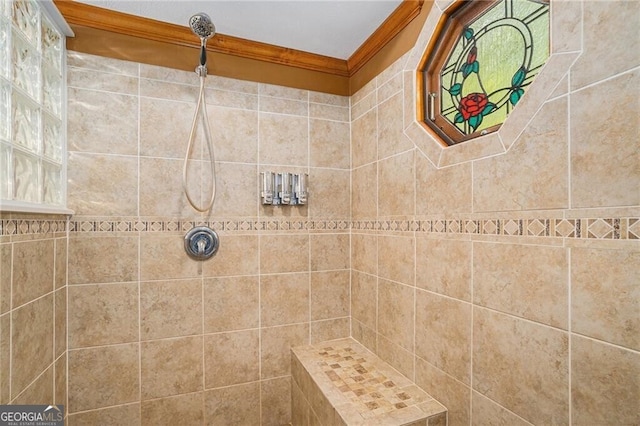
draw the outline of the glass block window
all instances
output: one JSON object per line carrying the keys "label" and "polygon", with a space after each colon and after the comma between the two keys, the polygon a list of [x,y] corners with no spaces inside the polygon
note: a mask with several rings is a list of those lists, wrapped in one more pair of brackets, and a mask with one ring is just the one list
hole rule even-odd
{"label": "glass block window", "polygon": [[66,204],[66,172],[65,168],[66,136],[66,117],[65,34],[71,31],[60,26],[61,16],[51,16],[57,11],[51,2],[28,0],[0,0],[0,210],[31,211],[63,210]]}
{"label": "glass block window", "polygon": [[450,146],[497,130],[520,100],[549,56],[549,2],[541,0],[500,0],[496,1],[460,1],[458,8],[446,18],[445,24],[425,62],[423,79],[424,85],[423,102],[425,114],[424,121],[432,129]]}

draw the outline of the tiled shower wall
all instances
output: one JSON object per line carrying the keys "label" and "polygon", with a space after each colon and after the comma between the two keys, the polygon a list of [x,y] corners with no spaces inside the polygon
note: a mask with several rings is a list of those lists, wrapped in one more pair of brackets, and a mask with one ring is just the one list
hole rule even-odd
{"label": "tiled shower wall", "polygon": [[[69,56],[69,207],[75,211],[70,227],[69,250],[69,424],[141,424],[282,424],[290,421],[290,346],[349,335],[349,235],[350,183],[348,98],[209,76],[207,80],[208,111],[217,161],[217,196],[211,217],[200,216],[188,206],[181,187],[182,166],[198,92],[198,77],[191,73],[107,59],[71,52]],[[262,206],[259,201],[259,171],[309,172],[310,198],[307,206],[289,207]],[[209,222],[220,235],[220,253],[207,262],[190,261],[183,248],[183,235],[195,224]],[[202,144],[197,144],[192,153],[189,178],[192,191],[199,197],[200,175],[205,183],[211,173],[200,159]]]}
{"label": "tiled shower wall", "polygon": [[36,400],[45,403],[66,404],[66,358],[67,244],[66,217],[0,213],[0,327],[0,404],[33,404]]}
{"label": "tiled shower wall", "polygon": [[[449,409],[449,424],[573,425],[638,424],[640,392],[640,317],[639,313],[640,229],[640,163],[638,139],[640,132],[640,52],[627,47],[640,41],[635,23],[640,19],[639,2],[551,2],[553,13],[563,10],[561,23],[556,18],[553,36],[556,43],[578,42],[570,47],[582,53],[506,154],[476,159],[437,169],[403,132],[403,108],[413,104],[413,90],[403,90],[403,70],[415,52],[406,55],[352,97],[352,335],[417,383]],[[535,95],[535,83],[525,97]],[[435,8],[451,3],[436,2]]]}

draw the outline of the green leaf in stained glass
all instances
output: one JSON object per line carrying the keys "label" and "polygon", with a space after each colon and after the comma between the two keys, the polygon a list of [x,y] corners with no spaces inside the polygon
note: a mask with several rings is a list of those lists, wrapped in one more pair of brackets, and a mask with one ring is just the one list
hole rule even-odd
{"label": "green leaf in stained glass", "polygon": [[519,87],[524,81],[526,77],[526,69],[522,66],[513,76],[511,81],[512,87]]}
{"label": "green leaf in stained glass", "polygon": [[479,62],[477,61],[475,61],[471,64],[472,72],[478,73],[479,71]]}
{"label": "green leaf in stained glass", "polygon": [[462,123],[464,122],[464,118],[462,114],[461,113],[457,113],[454,119],[454,122],[457,123]]}
{"label": "green leaf in stained glass", "polygon": [[509,99],[511,103],[511,104],[515,106],[521,98],[524,93],[524,90],[522,89],[518,89],[511,92]]}
{"label": "green leaf in stained glass", "polygon": [[473,36],[474,34],[474,30],[471,28],[466,28],[463,33],[466,40],[470,40]]}
{"label": "green leaf in stained glass", "polygon": [[454,96],[456,96],[460,94],[462,90],[462,86],[460,83],[456,83],[449,89],[449,93]]}
{"label": "green leaf in stained glass", "polygon": [[485,107],[481,113],[482,116],[485,116],[489,114],[495,110],[495,105],[492,103],[488,103]]}
{"label": "green leaf in stained glass", "polygon": [[469,125],[473,128],[474,132],[475,130],[482,122],[482,115],[477,115],[469,118]]}
{"label": "green leaf in stained glass", "polygon": [[462,68],[463,78],[465,78],[469,76],[473,70],[473,66],[474,65],[465,63],[465,64],[462,65]]}

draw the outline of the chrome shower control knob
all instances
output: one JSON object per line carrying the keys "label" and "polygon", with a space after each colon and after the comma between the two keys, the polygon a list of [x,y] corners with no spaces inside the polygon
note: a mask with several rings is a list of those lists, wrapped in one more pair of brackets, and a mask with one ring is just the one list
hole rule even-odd
{"label": "chrome shower control knob", "polygon": [[185,235],[184,242],[185,250],[192,259],[201,261],[206,260],[212,257],[217,253],[219,246],[219,238],[216,232],[208,227],[203,226],[193,228]]}

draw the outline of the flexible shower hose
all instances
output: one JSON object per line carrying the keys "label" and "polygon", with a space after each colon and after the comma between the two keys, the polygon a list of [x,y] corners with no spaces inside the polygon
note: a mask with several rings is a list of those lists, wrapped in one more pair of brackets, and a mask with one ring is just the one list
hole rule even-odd
{"label": "flexible shower hose", "polygon": [[[194,116],[183,166],[182,183],[184,192],[189,203],[194,209],[200,212],[205,212],[210,210],[213,205],[216,193],[216,178],[215,161],[213,145],[209,123],[206,110],[205,91],[205,84],[206,70],[205,73],[200,73],[200,87],[196,110]],[[191,197],[187,185],[187,167],[190,154],[195,140],[198,121],[200,115],[202,115],[204,126],[204,134],[209,154],[211,169],[211,195],[209,200],[205,206],[201,207],[197,206]]]}

